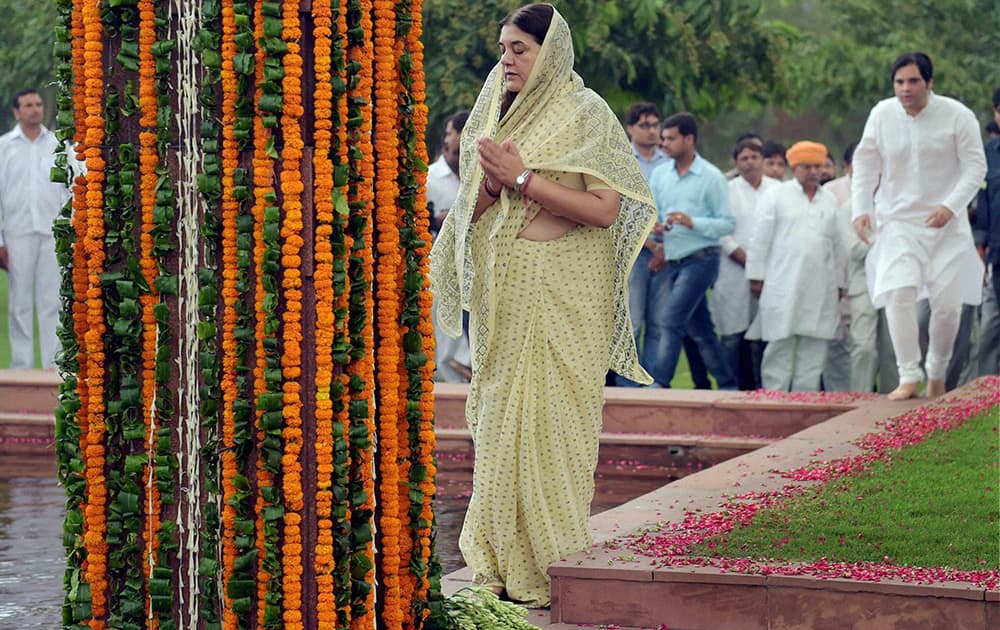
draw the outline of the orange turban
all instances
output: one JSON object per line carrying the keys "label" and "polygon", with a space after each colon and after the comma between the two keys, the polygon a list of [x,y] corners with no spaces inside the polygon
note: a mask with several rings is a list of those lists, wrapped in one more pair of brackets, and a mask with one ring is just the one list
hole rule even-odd
{"label": "orange turban", "polygon": [[820,143],[808,141],[800,141],[789,148],[786,153],[789,166],[793,168],[803,163],[818,164],[823,164],[827,158],[828,152],[826,146]]}

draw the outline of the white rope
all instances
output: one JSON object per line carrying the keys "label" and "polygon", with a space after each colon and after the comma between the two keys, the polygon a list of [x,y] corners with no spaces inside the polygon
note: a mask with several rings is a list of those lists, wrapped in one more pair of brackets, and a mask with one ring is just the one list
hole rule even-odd
{"label": "white rope", "polygon": [[200,257],[199,220],[201,201],[197,185],[197,176],[202,167],[199,146],[200,107],[198,98],[201,70],[196,50],[196,42],[202,13],[200,0],[170,0],[171,24],[176,19],[176,82],[173,87],[177,94],[177,221],[179,293],[178,310],[179,317],[177,367],[179,371],[177,441],[179,458],[177,517],[180,571],[177,577],[176,591],[179,595],[179,628],[194,628],[199,626],[199,591],[198,570],[201,554],[199,533],[202,525],[202,497],[200,455],[201,444],[198,344],[198,272]]}

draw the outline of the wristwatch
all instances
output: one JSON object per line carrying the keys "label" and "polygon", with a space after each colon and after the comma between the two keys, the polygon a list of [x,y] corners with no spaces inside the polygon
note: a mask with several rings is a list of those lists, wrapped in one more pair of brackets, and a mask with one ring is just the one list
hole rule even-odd
{"label": "wristwatch", "polygon": [[522,188],[526,183],[533,172],[529,169],[525,169],[522,173],[515,178],[514,189],[516,192],[520,192]]}

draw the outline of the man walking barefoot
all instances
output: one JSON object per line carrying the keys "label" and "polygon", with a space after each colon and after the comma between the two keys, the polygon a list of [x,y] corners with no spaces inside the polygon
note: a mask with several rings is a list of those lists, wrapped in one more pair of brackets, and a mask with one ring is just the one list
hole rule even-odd
{"label": "man walking barefoot", "polygon": [[874,243],[867,262],[870,293],[876,308],[884,305],[899,372],[899,385],[888,397],[898,401],[916,396],[924,376],[921,366],[916,305],[920,288],[925,288],[930,305],[929,343],[925,366],[927,370],[927,395],[931,397],[945,393],[945,375],[958,329],[962,303],[976,304],[980,302],[983,268],[975,250],[965,209],[981,185],[987,168],[976,116],[959,101],[933,93],[933,66],[927,54],[912,52],[901,55],[890,70],[896,98],[885,99],[873,107],[854,155],[852,191],[854,228],[865,243],[877,226]]}

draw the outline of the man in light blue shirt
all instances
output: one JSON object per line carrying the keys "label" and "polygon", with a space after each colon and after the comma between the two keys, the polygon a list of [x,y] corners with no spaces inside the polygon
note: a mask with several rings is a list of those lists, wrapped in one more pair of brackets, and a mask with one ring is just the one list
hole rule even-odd
{"label": "man in light blue shirt", "polygon": [[727,362],[707,306],[706,292],[714,283],[719,271],[720,239],[734,231],[735,221],[731,208],[727,183],[723,173],[696,153],[697,121],[691,113],[678,113],[664,121],[661,145],[671,160],[655,169],[650,180],[650,186],[664,227],[663,242],[666,265],[664,282],[650,301],[658,306],[649,327],[659,336],[658,363],[645,366],[657,382],[668,387],[674,376],[685,333],[695,340],[710,371],[720,389],[736,389],[736,380]]}
{"label": "man in light blue shirt", "polygon": [[[640,364],[646,367],[661,361],[656,353],[660,350],[659,340],[650,323],[656,304],[648,298],[657,291],[654,285],[663,283],[662,267],[657,265],[657,260],[662,260],[663,245],[661,236],[657,234],[649,237],[640,252],[630,274],[628,287],[630,316],[637,349],[641,347]],[[658,147],[660,132],[660,112],[654,103],[638,102],[629,106],[625,114],[625,129],[631,141],[632,150],[647,181],[655,168],[670,160]],[[615,375],[615,386],[638,386],[638,384],[620,375]],[[640,345],[640,336],[643,341]]]}

